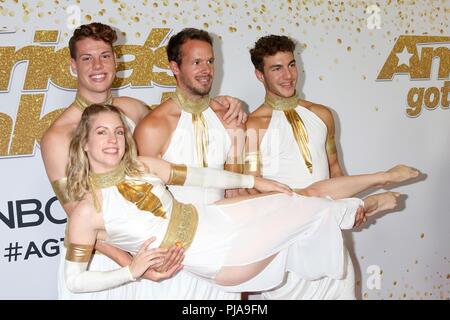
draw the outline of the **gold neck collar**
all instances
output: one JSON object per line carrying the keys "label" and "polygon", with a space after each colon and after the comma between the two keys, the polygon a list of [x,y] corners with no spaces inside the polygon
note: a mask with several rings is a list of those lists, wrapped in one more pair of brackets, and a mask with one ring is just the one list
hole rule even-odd
{"label": "gold neck collar", "polygon": [[[74,103],[75,106],[82,112],[88,107],[93,104],[95,104],[95,103],[90,101],[84,97],[78,92],[77,91],[76,97]],[[98,104],[104,105],[108,104],[112,104],[113,98],[111,92],[110,92],[106,100]]]}
{"label": "gold neck collar", "polygon": [[204,95],[201,99],[197,100],[193,100],[188,97],[186,93],[182,91],[178,86],[175,92],[171,93],[171,97],[183,111],[193,114],[200,114],[209,107],[210,103],[210,99],[209,95]]}
{"label": "gold neck collar", "polygon": [[89,172],[89,178],[90,182],[93,188],[98,189],[106,188],[114,186],[124,180],[125,176],[125,168],[123,164],[119,164],[116,168],[109,172],[103,173],[97,174],[99,173]]}
{"label": "gold neck collar", "polygon": [[292,97],[286,98],[275,97],[266,95],[265,100],[265,104],[271,108],[275,110],[277,110],[281,111],[293,109],[297,107],[298,103],[298,99],[296,94],[295,93]]}

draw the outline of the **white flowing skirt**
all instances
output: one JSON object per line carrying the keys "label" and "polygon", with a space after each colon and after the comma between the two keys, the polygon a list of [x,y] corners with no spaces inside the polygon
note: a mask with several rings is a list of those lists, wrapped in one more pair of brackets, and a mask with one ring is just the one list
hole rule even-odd
{"label": "white flowing skirt", "polygon": [[254,263],[277,254],[270,264],[254,278],[242,284],[231,287],[222,287],[228,291],[260,291],[272,289],[281,283],[287,271],[293,272],[302,279],[311,280],[319,279],[326,276],[335,279],[341,279],[345,277],[344,247],[341,229],[349,229],[353,227],[356,211],[362,204],[362,200],[354,198],[337,200],[296,195],[275,194],[224,205],[196,205],[199,215],[199,223],[194,240],[187,252],[184,262],[184,270],[189,271],[199,276],[208,278],[212,281],[223,266],[242,266]]}

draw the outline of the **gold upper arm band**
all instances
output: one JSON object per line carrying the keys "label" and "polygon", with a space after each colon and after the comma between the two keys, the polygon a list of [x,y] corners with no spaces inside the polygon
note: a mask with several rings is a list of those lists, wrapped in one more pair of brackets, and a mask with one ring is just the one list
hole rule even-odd
{"label": "gold upper arm band", "polygon": [[255,152],[250,152],[245,154],[244,165],[244,173],[259,172],[260,170],[260,156],[259,151]]}
{"label": "gold upper arm band", "polygon": [[169,185],[184,185],[185,181],[186,181],[187,171],[187,167],[186,165],[178,164],[171,164],[171,170],[169,179],[167,183]]}
{"label": "gold upper arm band", "polygon": [[65,259],[69,261],[75,262],[79,262],[83,263],[85,262],[89,262],[90,259],[93,252],[94,246],[95,245],[85,245],[69,243],[68,245]]}
{"label": "gold upper arm band", "polygon": [[329,136],[327,137],[326,146],[326,151],[328,155],[335,154],[337,151],[335,143],[334,136]]}
{"label": "gold upper arm band", "polygon": [[65,176],[64,178],[57,180],[51,182],[51,185],[54,192],[56,196],[62,205],[63,205],[72,201],[71,200],[68,194],[67,189],[67,179]]}

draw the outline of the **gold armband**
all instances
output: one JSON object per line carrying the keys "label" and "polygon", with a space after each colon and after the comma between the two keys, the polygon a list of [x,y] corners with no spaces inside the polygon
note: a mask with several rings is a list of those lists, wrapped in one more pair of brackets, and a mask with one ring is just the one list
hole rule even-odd
{"label": "gold armband", "polygon": [[57,180],[51,182],[51,185],[54,192],[61,205],[71,202],[71,200],[68,194],[67,189],[67,179],[65,176],[64,178]]}
{"label": "gold armband", "polygon": [[337,151],[335,143],[334,136],[329,136],[327,137],[326,146],[326,151],[328,155],[335,154]]}
{"label": "gold armband", "polygon": [[169,181],[166,183],[169,185],[184,185],[184,184],[186,180],[187,173],[187,169],[186,165],[178,164],[171,164],[171,169]]}
{"label": "gold armband", "polygon": [[90,259],[93,252],[94,246],[95,245],[85,245],[69,243],[68,245],[65,259],[69,261],[76,262],[84,263],[85,262],[89,262]]}
{"label": "gold armband", "polygon": [[256,152],[250,152],[245,154],[244,165],[244,173],[260,172],[260,156],[259,151]]}

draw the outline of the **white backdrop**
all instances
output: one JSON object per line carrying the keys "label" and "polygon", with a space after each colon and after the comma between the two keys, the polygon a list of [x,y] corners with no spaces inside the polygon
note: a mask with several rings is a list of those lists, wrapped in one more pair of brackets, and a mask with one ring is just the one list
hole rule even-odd
{"label": "white backdrop", "polygon": [[407,163],[420,169],[428,175],[425,180],[396,189],[408,195],[402,210],[386,215],[363,229],[347,234],[348,245],[352,248],[359,277],[358,288],[363,299],[450,299],[449,187],[450,175],[449,125],[450,113],[448,100],[450,63],[449,1],[418,1],[414,4],[400,4],[396,1],[378,1],[378,6],[362,1],[145,1],[18,1],[6,0],[0,4],[0,299],[56,299],[57,245],[63,236],[65,214],[53,194],[42,163],[38,141],[43,131],[57,114],[57,110],[67,106],[74,98],[75,79],[69,74],[67,44],[74,24],[101,21],[117,28],[125,67],[117,74],[122,80],[113,94],[133,96],[153,105],[159,103],[163,92],[173,90],[173,83],[164,60],[164,48],[170,35],[187,26],[203,28],[215,37],[216,75],[213,92],[240,97],[253,111],[263,100],[264,90],[254,75],[248,52],[258,37],[271,33],[285,34],[299,41],[297,58],[300,74],[298,90],[304,98],[332,107],[335,117],[341,161],[347,173],[356,174],[385,169],[397,163]]}

